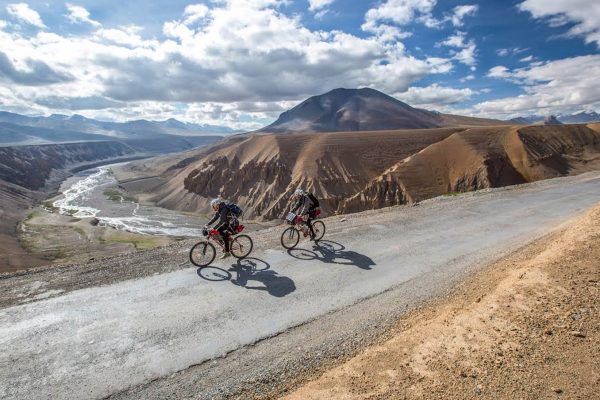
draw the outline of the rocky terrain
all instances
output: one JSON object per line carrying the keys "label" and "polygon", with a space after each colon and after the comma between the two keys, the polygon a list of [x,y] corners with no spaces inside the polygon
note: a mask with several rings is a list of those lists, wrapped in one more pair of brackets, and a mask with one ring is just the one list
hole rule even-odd
{"label": "rocky terrain", "polygon": [[600,124],[585,125],[532,126],[528,127],[508,126],[387,131],[256,135],[242,135],[230,138],[212,147],[172,160],[163,158],[156,162],[134,163],[119,173],[123,179],[139,176],[159,176],[149,188],[141,184],[134,189],[147,194],[145,198],[163,207],[195,212],[206,211],[209,200],[219,195],[237,201],[246,211],[246,218],[277,219],[284,213],[291,193],[299,186],[311,190],[322,200],[322,207],[328,213],[345,213],[415,202],[441,195],[516,184],[579,173],[600,168]]}
{"label": "rocky terrain", "polygon": [[0,147],[0,215],[0,245],[3,251],[0,257],[0,271],[36,266],[48,263],[43,254],[33,254],[22,248],[17,238],[16,231],[19,221],[26,217],[31,207],[43,200],[51,193],[57,190],[61,181],[70,174],[70,170],[100,162],[106,162],[138,158],[144,155],[131,147],[119,142],[107,142],[76,143],[51,145],[7,147]]}
{"label": "rocky terrain", "polygon": [[600,168],[600,130],[598,124],[592,125],[510,127],[484,128],[473,128],[458,132],[443,140],[428,147],[422,151],[402,160],[373,180],[362,190],[338,206],[338,211],[349,212],[404,203],[412,203],[444,194],[469,191],[483,188],[498,187],[534,181],[572,174]]}
{"label": "rocky terrain", "polygon": [[442,128],[444,129],[310,134],[249,135],[233,137],[210,148],[192,154],[172,165],[166,157],[157,162],[138,162],[125,167],[126,172],[114,171],[123,179],[131,175],[144,176],[160,175],[163,183],[150,189],[149,200],[163,207],[189,211],[206,211],[209,200],[219,195],[234,199],[245,208],[245,218],[278,218],[288,205],[290,195],[299,185],[312,190],[323,199],[323,208],[329,212],[335,211],[342,200],[355,194],[397,160],[403,159],[449,136],[461,128]]}
{"label": "rocky terrain", "polygon": [[31,190],[46,190],[48,185],[56,184],[61,179],[55,175],[62,175],[69,169],[98,162],[107,162],[115,160],[139,157],[145,155],[133,148],[122,143],[106,141],[107,142],[93,142],[34,146],[0,147],[0,180],[15,184]]}
{"label": "rocky terrain", "polygon": [[263,132],[278,133],[301,132],[365,131],[380,130],[430,128],[452,126],[492,125],[502,123],[501,121],[444,114],[432,111],[415,108],[394,98],[376,90],[368,88],[360,89],[336,89],[324,94],[311,97],[293,108],[281,114],[275,122],[259,131]]}
{"label": "rocky terrain", "polygon": [[[98,165],[137,159],[170,151],[179,151],[215,141],[219,136],[209,136],[189,138],[174,136],[170,138],[157,137],[144,139],[110,140],[24,146],[0,146],[0,247],[2,251],[0,257],[0,271],[43,265],[50,262],[46,253],[22,248],[17,237],[17,228],[20,221],[27,217],[33,207],[58,190],[59,184],[74,171]],[[44,131],[40,128],[30,128],[38,133]],[[54,245],[54,247],[65,244],[61,242]],[[79,242],[73,241],[73,245]]]}

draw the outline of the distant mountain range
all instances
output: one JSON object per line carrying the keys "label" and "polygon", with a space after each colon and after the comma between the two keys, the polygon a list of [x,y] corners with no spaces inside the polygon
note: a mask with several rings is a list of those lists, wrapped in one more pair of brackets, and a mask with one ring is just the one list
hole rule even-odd
{"label": "distant mountain range", "polygon": [[323,132],[346,131],[365,131],[431,128],[453,126],[467,126],[502,125],[503,121],[443,114],[438,112],[415,108],[392,97],[376,90],[368,88],[354,89],[345,89],[339,88],[321,95],[311,97],[289,110],[281,114],[275,122],[259,130],[261,132],[281,133],[292,132]]}
{"label": "distant mountain range", "polygon": [[550,116],[534,115],[514,118],[508,121],[517,124],[529,125],[538,124],[579,124],[595,122],[600,122],[600,114],[593,112],[581,112],[576,114],[556,116],[548,115]]}
{"label": "distant mountain range", "polygon": [[18,143],[7,140],[9,135],[15,139],[19,139],[19,135],[34,136],[33,141],[42,143],[47,142],[85,141],[113,139],[136,139],[160,137],[166,135],[187,136],[202,136],[234,134],[240,132],[227,127],[186,123],[173,119],[162,121],[137,120],[120,123],[95,120],[78,115],[69,116],[56,114],[46,117],[42,116],[36,117],[31,117],[8,112],[0,112],[0,143]]}

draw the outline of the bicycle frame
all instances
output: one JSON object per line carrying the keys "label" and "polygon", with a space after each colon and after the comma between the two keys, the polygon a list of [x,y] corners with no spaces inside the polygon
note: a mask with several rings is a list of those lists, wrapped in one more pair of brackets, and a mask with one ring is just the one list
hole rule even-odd
{"label": "bicycle frame", "polygon": [[[208,231],[207,240],[217,243],[223,252],[225,250],[224,241],[222,235],[215,229],[211,229]],[[232,240],[232,235],[229,238],[230,244]]]}
{"label": "bicycle frame", "polygon": [[[222,236],[219,231],[213,228],[209,229],[208,228],[207,236],[206,234],[207,239],[212,241],[218,244],[220,248],[224,251],[225,250],[224,241]],[[241,233],[244,229],[244,225],[240,224],[236,230],[229,237],[229,242],[232,243],[234,239],[235,235]]]}

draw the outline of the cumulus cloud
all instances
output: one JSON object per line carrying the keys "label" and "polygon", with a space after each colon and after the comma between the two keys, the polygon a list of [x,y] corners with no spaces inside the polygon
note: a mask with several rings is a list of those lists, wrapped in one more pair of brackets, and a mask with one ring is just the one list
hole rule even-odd
{"label": "cumulus cloud", "polygon": [[325,8],[332,4],[335,0],[309,0],[309,10],[313,12],[316,12]]}
{"label": "cumulus cloud", "polygon": [[459,31],[437,45],[457,48],[459,50],[452,50],[451,53],[454,59],[470,67],[470,69],[474,71],[477,63],[476,58],[477,49],[474,39],[467,40],[464,32]]}
{"label": "cumulus cloud", "polygon": [[18,69],[4,52],[0,52],[0,80],[7,81],[21,85],[32,86],[39,86],[53,84],[72,80],[72,77],[68,74],[55,71],[42,61],[29,59],[22,61],[26,69]]}
{"label": "cumulus cloud", "polygon": [[362,29],[367,32],[377,32],[377,27],[381,24],[393,23],[397,25],[406,25],[418,19],[423,22],[434,21],[431,13],[437,1],[438,0],[387,0],[376,7],[368,10],[365,16],[365,23],[362,25]]}
{"label": "cumulus cloud", "polygon": [[86,23],[91,25],[95,27],[99,27],[102,25],[97,21],[90,19],[90,13],[83,7],[67,3],[66,5],[68,12],[65,16],[71,23],[76,24]]}
{"label": "cumulus cloud", "polygon": [[28,4],[24,3],[14,3],[7,5],[6,9],[8,13],[17,19],[25,23],[35,26],[39,28],[46,28],[46,27],[37,11],[30,8]]}
{"label": "cumulus cloud", "polygon": [[449,22],[456,27],[460,27],[464,25],[464,17],[475,15],[479,8],[477,5],[461,5],[454,7],[450,13],[446,13],[443,17],[439,19],[434,17],[432,12],[438,0],[387,0],[386,2],[374,8],[370,9],[367,13],[363,30],[370,31],[374,29],[379,25],[383,23],[392,23],[398,25],[406,25],[415,21],[419,22],[430,28],[440,28],[444,25]]}
{"label": "cumulus cloud", "polygon": [[511,76],[507,67],[503,66],[499,65],[501,66],[496,66],[490,69],[487,75],[488,77],[497,78],[507,78]]}
{"label": "cumulus cloud", "polygon": [[187,6],[178,19],[165,22],[163,29],[167,39],[147,38],[141,28],[134,26],[99,27],[89,34],[64,36],[44,31],[32,36],[0,30],[0,42],[11,43],[10,52],[0,63],[3,80],[13,82],[9,91],[19,98],[15,102],[28,103],[36,110],[72,109],[91,117],[105,117],[110,114],[117,118],[159,118],[174,110],[189,121],[218,124],[218,119],[232,126],[239,120],[246,126],[260,123],[282,111],[282,105],[295,103],[307,97],[338,87],[354,87],[369,86],[390,93],[406,91],[412,83],[430,74],[446,73],[452,69],[452,61],[446,58],[418,58],[407,53],[401,42],[385,38],[401,34],[393,31],[360,37],[339,31],[312,30],[303,25],[299,16],[287,15],[279,10],[283,0],[222,0],[217,2]]}
{"label": "cumulus cloud", "polygon": [[600,74],[600,55],[588,55],[541,63],[532,64],[528,67],[511,70],[503,66],[498,66],[491,69],[488,76],[509,80],[522,85],[525,93],[516,97],[506,98],[479,103],[475,107],[478,111],[489,116],[508,117],[537,113],[541,112],[545,114],[560,114],[579,110],[583,107],[594,109],[600,108],[600,88],[597,84],[597,78]]}
{"label": "cumulus cloud", "polygon": [[586,43],[591,43],[595,42],[597,47],[600,47],[600,3],[596,1],[582,0],[554,0],[550,1],[542,0],[527,0],[519,4],[519,9],[530,13],[534,18],[546,20],[553,27],[561,26],[569,22],[576,24],[567,32],[567,36],[580,36],[584,37]]}
{"label": "cumulus cloud", "polygon": [[309,0],[309,9],[310,11],[315,13],[315,18],[318,19],[322,19],[329,11],[329,6],[336,0]]}
{"label": "cumulus cloud", "polygon": [[410,87],[407,91],[400,93],[395,93],[395,97],[412,105],[416,105],[421,107],[437,109],[443,108],[443,106],[451,105],[460,103],[471,98],[476,92],[468,88],[457,89],[455,88],[440,86],[436,84],[425,87]]}
{"label": "cumulus cloud", "polygon": [[456,27],[460,27],[464,25],[464,17],[473,15],[477,12],[479,7],[476,5],[462,5],[456,6],[453,10],[453,14],[450,18],[452,24]]}

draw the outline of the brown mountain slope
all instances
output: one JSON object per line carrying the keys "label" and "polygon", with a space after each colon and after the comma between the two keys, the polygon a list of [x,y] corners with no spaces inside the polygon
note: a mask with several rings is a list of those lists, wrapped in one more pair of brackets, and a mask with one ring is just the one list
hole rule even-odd
{"label": "brown mountain slope", "polygon": [[[320,198],[325,213],[346,213],[414,202],[448,193],[511,185],[600,169],[600,125],[505,126],[362,132],[348,132],[300,134],[240,135],[171,162],[166,157],[146,168],[153,176],[159,168],[161,184],[152,186],[144,198],[166,208],[206,213],[210,199],[219,195],[237,202],[245,211],[245,218],[279,219],[286,210],[291,193],[299,186],[312,191]],[[134,162],[130,171],[140,166]],[[143,168],[134,174],[143,174]]]}
{"label": "brown mountain slope", "polygon": [[244,208],[246,217],[252,218],[261,216],[268,219],[280,217],[287,207],[290,194],[299,186],[314,191],[322,200],[322,206],[326,212],[334,212],[343,200],[353,195],[395,163],[456,132],[462,128],[442,128],[444,129],[393,131],[359,132],[287,135],[283,134],[238,136],[198,153],[169,168],[162,178],[165,183],[154,190],[155,194],[150,200],[161,206],[180,210],[207,212],[210,199],[219,195],[234,200]]}
{"label": "brown mountain slope", "polygon": [[419,201],[452,192],[463,192],[485,188],[505,186],[578,173],[600,168],[600,132],[583,125],[549,126],[474,128],[458,132],[412,156],[401,161],[373,180],[361,191],[338,206],[338,212],[351,212]]}

